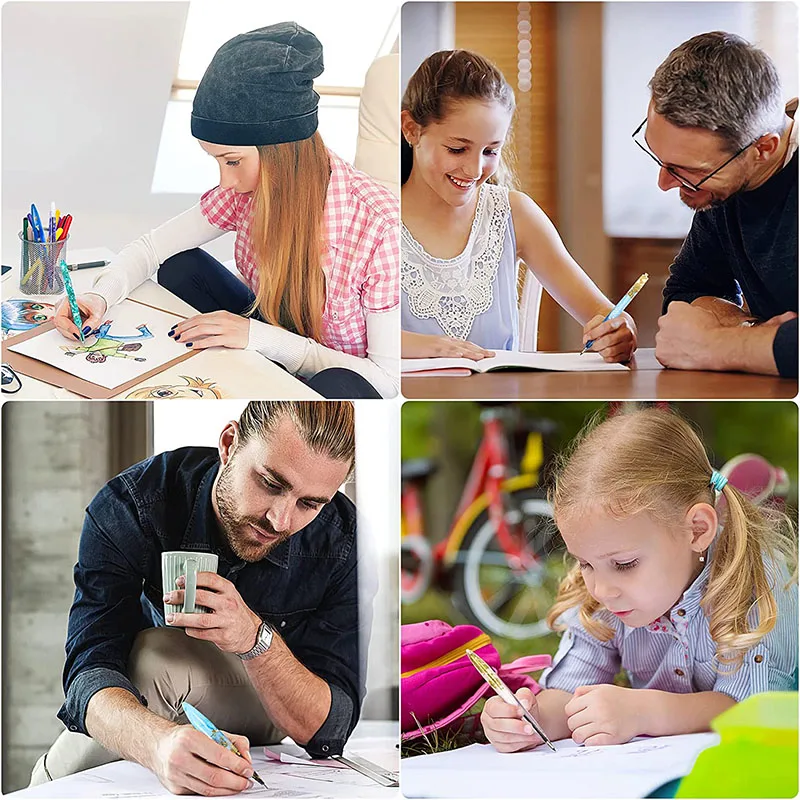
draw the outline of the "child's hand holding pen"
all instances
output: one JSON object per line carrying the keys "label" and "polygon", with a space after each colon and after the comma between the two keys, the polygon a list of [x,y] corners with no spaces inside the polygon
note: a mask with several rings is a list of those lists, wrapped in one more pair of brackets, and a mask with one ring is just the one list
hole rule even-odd
{"label": "child's hand holding pen", "polygon": [[[77,303],[84,325],[83,330],[84,336],[88,335],[102,324],[107,310],[105,300],[101,295],[93,293],[85,293],[76,296]],[[54,315],[55,328],[67,339],[80,339],[80,333],[73,320],[68,299],[64,298],[56,307]]]}
{"label": "child's hand holding pen", "polygon": [[[543,744],[543,740],[524,719],[522,709],[506,702],[499,696],[493,696],[485,703],[481,716],[481,724],[488,740],[499,752],[508,753],[531,749]],[[526,710],[532,714],[537,720],[541,719],[536,697],[529,688],[521,688],[515,694]]]}
{"label": "child's hand holding pen", "polygon": [[612,319],[607,319],[599,314],[594,317],[584,326],[583,337],[583,343],[592,342],[591,351],[600,353],[606,362],[626,362],[631,358],[637,346],[637,328],[631,316],[624,312]]}

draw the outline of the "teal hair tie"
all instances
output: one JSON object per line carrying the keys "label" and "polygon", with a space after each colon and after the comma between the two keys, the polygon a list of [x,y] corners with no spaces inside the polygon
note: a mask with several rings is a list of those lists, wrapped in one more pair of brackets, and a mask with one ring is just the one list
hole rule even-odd
{"label": "teal hair tie", "polygon": [[723,475],[716,469],[712,471],[709,483],[712,488],[717,492],[721,492],[728,483],[728,478]]}

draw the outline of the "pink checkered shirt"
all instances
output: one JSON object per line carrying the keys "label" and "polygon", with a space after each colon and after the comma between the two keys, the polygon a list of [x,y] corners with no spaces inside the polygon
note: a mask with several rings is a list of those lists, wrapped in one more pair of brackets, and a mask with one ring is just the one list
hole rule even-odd
{"label": "pink checkered shirt", "polygon": [[[392,309],[399,304],[399,206],[397,198],[388,190],[351,166],[329,150],[331,173],[324,211],[324,226],[328,249],[322,265],[326,280],[326,300],[323,318],[327,346],[360,357],[367,355],[366,311],[382,312]],[[253,292],[257,293],[259,280],[257,265],[251,243],[252,210],[250,196],[217,186],[204,194],[200,201],[202,212],[211,224],[225,231],[236,231],[235,260],[238,269]]]}

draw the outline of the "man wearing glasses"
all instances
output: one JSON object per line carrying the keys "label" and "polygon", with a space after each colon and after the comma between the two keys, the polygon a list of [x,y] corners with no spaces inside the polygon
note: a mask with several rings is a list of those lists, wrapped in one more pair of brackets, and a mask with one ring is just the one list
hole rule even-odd
{"label": "man wearing glasses", "polygon": [[798,362],[797,338],[798,184],[797,130],[794,121],[797,99],[785,106],[778,73],[769,56],[734,34],[714,32],[695,36],[672,51],[650,80],[651,100],[646,119],[633,134],[635,143],[659,164],[658,185],[664,192],[677,187],[682,202],[696,211],[688,236],[672,265],[664,292],[664,311],[656,338],[656,356],[664,366],[683,369],[742,371],[796,377]]}

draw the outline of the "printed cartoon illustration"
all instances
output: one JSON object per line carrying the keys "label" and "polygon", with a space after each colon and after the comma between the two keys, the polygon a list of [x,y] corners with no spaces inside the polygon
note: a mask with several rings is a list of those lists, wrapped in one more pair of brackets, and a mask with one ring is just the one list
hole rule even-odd
{"label": "printed cartoon illustration", "polygon": [[135,389],[126,395],[126,399],[219,399],[224,396],[221,390],[217,388],[215,382],[197,377],[180,376],[187,384],[146,386]]}
{"label": "printed cartoon illustration", "polygon": [[109,357],[134,359],[141,362],[147,359],[127,354],[141,349],[143,340],[154,338],[145,324],[137,326],[140,335],[123,336],[109,335],[112,320],[107,320],[97,329],[95,342],[90,345],[80,346],[60,346],[67,356],[74,356],[80,353],[86,353],[86,360],[92,363],[104,363]]}
{"label": "printed cartoon illustration", "polygon": [[2,302],[2,329],[4,337],[16,333],[30,330],[52,318],[54,314],[54,305],[20,298],[11,298]]}

